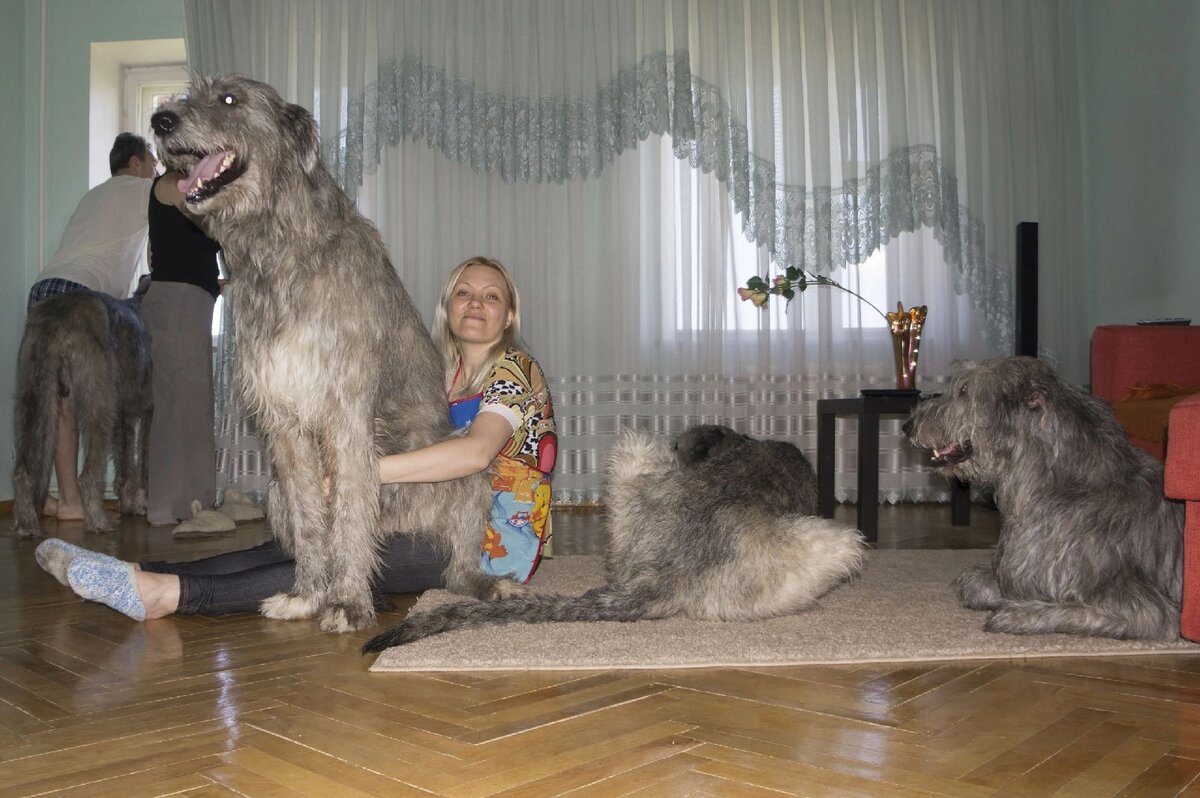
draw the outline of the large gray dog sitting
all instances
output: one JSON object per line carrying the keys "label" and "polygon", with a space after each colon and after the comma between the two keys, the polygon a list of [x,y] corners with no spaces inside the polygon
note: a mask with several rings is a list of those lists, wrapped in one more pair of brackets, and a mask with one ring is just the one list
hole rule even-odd
{"label": "large gray dog sitting", "polygon": [[[238,76],[193,82],[187,97],[164,104],[152,118],[161,160],[189,176],[179,183],[189,209],[202,217],[205,230],[221,242],[232,277],[225,294],[232,307],[238,352],[236,371],[243,395],[265,433],[277,476],[267,500],[273,534],[297,561],[294,590],[268,599],[261,608],[266,616],[286,619],[319,616],[324,631],[347,631],[367,627],[375,618],[370,589],[381,538],[391,532],[430,533],[449,549],[448,589],[489,598],[518,586],[485,575],[478,564],[491,494],[485,473],[445,483],[379,486],[377,456],[423,447],[451,433],[441,363],[430,337],[389,259],[376,227],[358,213],[319,160],[316,124],[306,109],[285,102],[272,87]],[[326,478],[332,487],[328,501],[321,491]]]}
{"label": "large gray dog sitting", "polygon": [[681,616],[703,620],[753,621],[813,608],[818,598],[861,570],[862,538],[856,529],[816,516],[816,476],[801,452],[788,442],[758,441],[726,427],[705,424],[683,432],[673,450],[665,438],[627,432],[610,453],[607,490],[607,584],[578,596],[528,593],[492,602],[458,602],[412,616],[366,643],[363,651],[377,651],[454,629],[494,623],[592,621],[630,621]]}
{"label": "large gray dog sitting", "polygon": [[1060,380],[1045,363],[1025,356],[964,364],[956,374],[946,395],[921,402],[903,429],[914,444],[933,450],[933,464],[945,473],[978,485],[994,486],[1002,527],[992,563],[967,570],[955,581],[963,606],[991,611],[985,630],[1023,634],[1056,632],[1122,638],[1172,638],[1178,636],[1181,594],[1183,506],[1164,498],[1162,464],[1133,446],[1105,403]]}
{"label": "large gray dog sitting", "polygon": [[15,461],[13,471],[13,530],[21,537],[41,535],[40,514],[46,499],[58,432],[60,399],[68,403],[83,441],[85,456],[78,483],[84,511],[84,528],[91,532],[108,532],[114,527],[103,511],[102,488],[111,448],[114,464],[114,489],[122,515],[146,514],[146,440],[152,412],[150,341],[140,314],[140,295],[121,301],[97,292],[53,296],[34,305],[28,314],[18,354],[16,404],[14,415]]}

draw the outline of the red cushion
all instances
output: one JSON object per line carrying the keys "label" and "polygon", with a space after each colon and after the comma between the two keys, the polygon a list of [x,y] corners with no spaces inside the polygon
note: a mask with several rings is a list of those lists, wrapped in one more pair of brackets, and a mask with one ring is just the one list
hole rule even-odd
{"label": "red cushion", "polygon": [[1170,411],[1188,396],[1197,394],[1195,390],[1185,392],[1177,388],[1170,391],[1162,391],[1163,395],[1146,394],[1146,398],[1136,398],[1132,396],[1112,404],[1113,414],[1135,444],[1146,449],[1148,444],[1154,448],[1148,449],[1159,461],[1163,459]]}

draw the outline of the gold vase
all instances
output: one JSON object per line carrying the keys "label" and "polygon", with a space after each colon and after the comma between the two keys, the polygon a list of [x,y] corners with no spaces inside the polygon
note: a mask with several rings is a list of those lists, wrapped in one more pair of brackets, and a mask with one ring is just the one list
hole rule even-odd
{"label": "gold vase", "polygon": [[886,314],[889,324],[892,339],[896,378],[896,387],[900,390],[916,390],[916,371],[918,359],[920,338],[927,312],[927,306],[912,307],[906,311],[901,303],[897,301],[897,310]]}

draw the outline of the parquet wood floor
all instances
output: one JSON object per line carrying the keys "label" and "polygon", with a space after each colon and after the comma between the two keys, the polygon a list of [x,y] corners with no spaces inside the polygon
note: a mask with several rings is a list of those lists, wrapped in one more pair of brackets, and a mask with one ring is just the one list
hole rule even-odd
{"label": "parquet wood floor", "polygon": [[[32,541],[22,541],[0,532],[0,796],[421,796],[425,798],[673,796],[1076,796],[1200,794],[1200,657],[1180,655],[1017,661],[628,672],[370,674],[357,649],[368,633],[340,636],[319,633],[311,622],[277,623],[254,616],[217,618],[175,617],[138,625],[101,606],[82,602],[35,566]],[[126,519],[114,535],[86,538],[77,525],[47,523],[47,532],[130,559],[189,559],[260,541],[268,532],[260,525],[244,525],[236,535],[174,543],[168,531]],[[946,508],[882,507],[880,547],[982,547],[995,540],[995,513],[976,507],[969,530],[949,527]],[[556,516],[558,551],[571,554],[597,550],[598,514],[577,511]],[[383,623],[400,618],[413,599],[400,596]]]}

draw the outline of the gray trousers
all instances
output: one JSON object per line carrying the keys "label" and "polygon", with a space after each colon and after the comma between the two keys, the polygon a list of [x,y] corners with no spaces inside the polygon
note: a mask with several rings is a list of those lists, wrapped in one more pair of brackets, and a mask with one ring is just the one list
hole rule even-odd
{"label": "gray trousers", "polygon": [[153,282],[142,302],[142,314],[151,338],[154,412],[149,435],[147,517],[149,524],[173,524],[192,517],[191,501],[199,500],[203,509],[211,508],[216,498],[214,431],[213,360],[211,329],[214,299],[205,289],[185,283]]}

